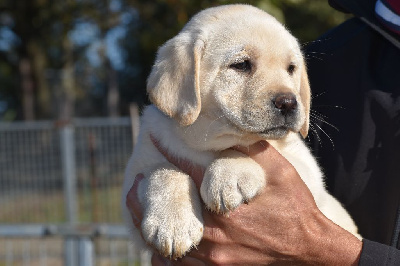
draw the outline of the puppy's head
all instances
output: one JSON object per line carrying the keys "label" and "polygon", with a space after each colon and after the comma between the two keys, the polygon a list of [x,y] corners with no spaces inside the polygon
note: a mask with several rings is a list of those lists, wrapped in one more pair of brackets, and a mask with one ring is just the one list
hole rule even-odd
{"label": "puppy's head", "polygon": [[156,61],[149,77],[147,89],[151,100],[162,112],[175,119],[183,126],[191,125],[199,118],[216,121],[215,126],[221,125],[228,126],[234,135],[255,134],[267,139],[277,139],[286,135],[289,131],[300,132],[304,138],[307,134],[309,125],[310,91],[304,60],[297,41],[278,21],[266,13],[254,7],[246,5],[229,5],[204,10],[192,18],[178,35],[166,43],[159,49]]}

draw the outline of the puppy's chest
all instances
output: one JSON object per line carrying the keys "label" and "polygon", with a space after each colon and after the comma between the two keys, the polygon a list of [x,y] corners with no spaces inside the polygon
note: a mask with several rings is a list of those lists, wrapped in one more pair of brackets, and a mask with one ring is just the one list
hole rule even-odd
{"label": "puppy's chest", "polygon": [[297,135],[293,135],[290,142],[284,144],[274,141],[269,142],[294,166],[294,167],[302,179],[308,187],[314,196],[318,195],[320,190],[319,188],[324,186],[323,175],[322,171],[313,155],[304,142]]}

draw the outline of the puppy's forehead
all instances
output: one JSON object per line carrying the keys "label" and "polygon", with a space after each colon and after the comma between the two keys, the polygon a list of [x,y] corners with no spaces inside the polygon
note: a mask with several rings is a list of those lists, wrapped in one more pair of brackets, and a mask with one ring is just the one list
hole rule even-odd
{"label": "puppy's forehead", "polygon": [[184,30],[199,33],[200,37],[210,44],[217,45],[212,47],[213,50],[220,48],[229,49],[233,52],[242,50],[251,51],[255,54],[257,50],[263,49],[267,49],[274,54],[273,48],[278,52],[284,50],[292,50],[296,53],[299,49],[297,41],[286,29],[286,28],[273,17],[260,9],[247,5],[228,5],[207,9],[197,14],[188,24]]}

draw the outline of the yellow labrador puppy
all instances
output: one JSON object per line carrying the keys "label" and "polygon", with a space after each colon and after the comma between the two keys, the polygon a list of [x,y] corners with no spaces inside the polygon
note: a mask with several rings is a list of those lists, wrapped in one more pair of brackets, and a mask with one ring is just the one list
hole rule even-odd
{"label": "yellow labrador puppy", "polygon": [[[166,160],[151,143],[150,134],[160,141],[160,145],[167,149],[172,154],[203,166],[207,169],[200,190],[201,198],[209,209],[218,213],[228,213],[244,202],[252,199],[268,182],[268,177],[256,162],[239,152],[227,149],[235,145],[247,146],[265,138],[292,163],[311,191],[319,208],[327,217],[357,236],[357,229],[352,219],[338,201],[324,189],[323,176],[317,164],[301,138],[307,135],[309,125],[310,91],[304,60],[297,41],[276,19],[261,10],[248,5],[227,5],[204,10],[193,17],[177,36],[166,42],[160,49],[148,80],[147,90],[153,104],[145,109],[138,143],[126,169],[122,204],[127,224],[135,231],[124,200],[138,173],[143,173],[146,178],[139,183],[138,195],[144,214],[141,229],[144,240],[162,254],[174,258],[180,257],[201,241],[203,228],[202,204],[192,179]],[[140,233],[136,232],[137,240],[141,241]]]}

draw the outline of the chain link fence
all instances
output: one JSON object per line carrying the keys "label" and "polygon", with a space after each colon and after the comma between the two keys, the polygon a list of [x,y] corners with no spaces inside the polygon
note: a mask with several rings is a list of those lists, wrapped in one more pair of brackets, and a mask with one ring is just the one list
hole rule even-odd
{"label": "chain link fence", "polygon": [[130,118],[75,119],[68,123],[59,123],[51,121],[0,123],[0,265],[139,265],[148,263],[148,254],[140,254],[135,250],[122,223],[120,208],[120,194],[125,165],[131,153],[134,142],[133,132],[137,132],[137,127],[132,132],[132,124],[137,125],[137,117],[133,124]]}

